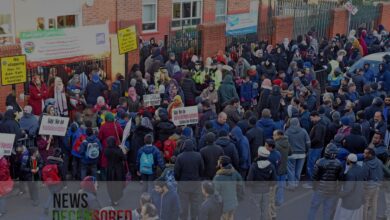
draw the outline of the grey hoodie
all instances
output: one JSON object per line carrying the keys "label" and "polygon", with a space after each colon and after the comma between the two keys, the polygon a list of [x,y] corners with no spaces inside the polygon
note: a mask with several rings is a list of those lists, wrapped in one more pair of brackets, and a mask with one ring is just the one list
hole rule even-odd
{"label": "grey hoodie", "polygon": [[368,175],[367,181],[365,185],[366,188],[374,188],[380,186],[382,181],[384,177],[383,167],[383,163],[376,157],[373,157],[375,158],[369,160],[365,160],[363,164],[363,167]]}
{"label": "grey hoodie", "polygon": [[309,148],[311,144],[310,138],[306,130],[300,127],[298,118],[292,118],[290,121],[290,127],[286,130],[285,134],[288,138],[288,140],[291,146],[293,155],[294,154],[304,154]]}

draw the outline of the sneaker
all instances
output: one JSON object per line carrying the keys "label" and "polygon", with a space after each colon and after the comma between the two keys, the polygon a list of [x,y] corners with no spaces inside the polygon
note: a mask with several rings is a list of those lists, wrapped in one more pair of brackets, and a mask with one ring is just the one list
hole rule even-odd
{"label": "sneaker", "polygon": [[306,183],[302,185],[302,188],[307,189],[312,189],[313,188],[312,184],[308,183]]}

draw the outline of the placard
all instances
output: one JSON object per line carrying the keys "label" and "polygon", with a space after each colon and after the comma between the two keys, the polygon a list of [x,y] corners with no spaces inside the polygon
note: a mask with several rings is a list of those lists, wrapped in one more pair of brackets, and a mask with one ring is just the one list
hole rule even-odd
{"label": "placard", "polygon": [[39,131],[39,135],[46,135],[61,136],[65,136],[67,129],[69,121],[69,117],[63,117],[53,116],[43,115]]}
{"label": "placard", "polygon": [[185,107],[173,109],[172,114],[172,122],[177,126],[179,126],[191,124],[197,124],[199,120],[198,111],[198,106],[193,106],[189,107]]}
{"label": "placard", "polygon": [[135,26],[131,26],[126,28],[125,28],[118,31],[117,35],[118,41],[119,53],[122,54],[138,49],[137,48],[138,43],[136,35],[136,30]]}
{"label": "placard", "polygon": [[146,95],[143,95],[143,98],[144,106],[148,107],[151,106],[159,106],[161,103],[161,98],[160,94],[150,94]]}
{"label": "placard", "polygon": [[344,4],[344,8],[349,11],[352,15],[355,15],[358,11],[357,7],[352,4],[353,3],[349,1]]}
{"label": "placard", "polygon": [[13,146],[15,139],[15,134],[12,134],[0,133],[0,149],[2,149],[3,156],[10,156],[12,151]]}
{"label": "placard", "polygon": [[6,85],[10,85],[27,82],[26,81],[26,58],[23,54],[18,56],[4,57],[0,58],[1,70],[1,82],[3,86]]}

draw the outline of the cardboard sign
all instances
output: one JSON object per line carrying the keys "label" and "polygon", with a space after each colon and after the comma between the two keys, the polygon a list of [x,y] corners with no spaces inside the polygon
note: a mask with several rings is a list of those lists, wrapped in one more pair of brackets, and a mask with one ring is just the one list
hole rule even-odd
{"label": "cardboard sign", "polygon": [[344,4],[344,8],[349,11],[352,15],[355,15],[358,11],[357,7],[352,4],[353,3],[349,1]]}
{"label": "cardboard sign", "polygon": [[157,106],[161,104],[161,98],[160,94],[151,94],[147,95],[143,95],[143,98],[144,104],[146,107],[153,106]]}
{"label": "cardboard sign", "polygon": [[172,120],[175,125],[178,126],[186,125],[191,124],[197,124],[199,120],[198,113],[198,106],[192,106],[190,107],[185,107],[173,109],[172,114]]}
{"label": "cardboard sign", "polygon": [[0,133],[0,147],[1,151],[3,154],[3,156],[7,156],[11,155],[12,150],[15,139],[15,134],[10,134]]}
{"label": "cardboard sign", "polygon": [[6,85],[10,85],[27,82],[26,81],[26,56],[22,55],[18,55],[20,56],[4,57],[0,58],[1,70],[1,81],[3,86]]}
{"label": "cardboard sign", "polygon": [[43,115],[39,131],[39,135],[46,135],[61,136],[65,136],[67,129],[69,121],[69,117],[62,117]]}
{"label": "cardboard sign", "polygon": [[119,51],[120,54],[123,54],[137,49],[138,41],[137,42],[136,30],[135,26],[130,26],[130,27],[119,30],[117,34]]}

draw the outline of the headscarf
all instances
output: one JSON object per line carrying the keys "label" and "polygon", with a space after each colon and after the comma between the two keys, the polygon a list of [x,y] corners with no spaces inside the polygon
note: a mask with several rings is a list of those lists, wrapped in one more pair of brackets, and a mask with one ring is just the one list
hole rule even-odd
{"label": "headscarf", "polygon": [[104,106],[106,104],[105,101],[104,97],[100,96],[97,98],[97,105],[100,106]]}
{"label": "headscarf", "polygon": [[272,87],[272,83],[270,79],[264,79],[261,85],[261,88],[266,89],[270,89],[271,91]]}
{"label": "headscarf", "polygon": [[128,96],[134,103],[137,99],[137,95],[136,91],[134,87],[130,87],[128,90]]}
{"label": "headscarf", "polygon": [[57,77],[56,76],[54,83],[54,88],[55,110],[57,114],[57,115],[64,116],[68,116],[67,100],[65,95],[63,82],[62,82],[61,78]]}

